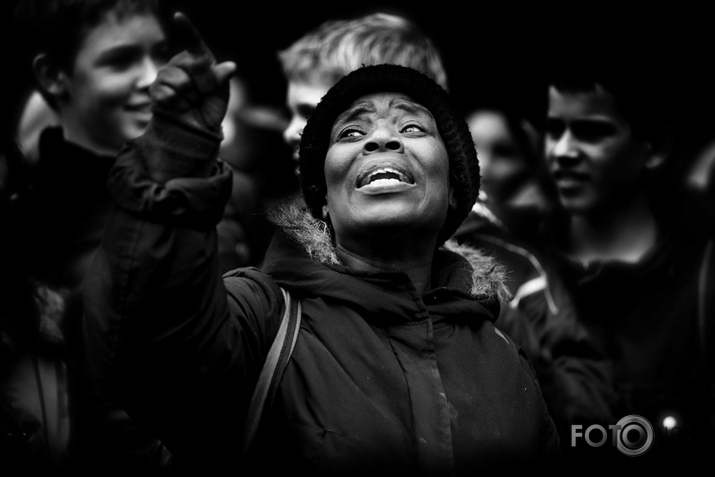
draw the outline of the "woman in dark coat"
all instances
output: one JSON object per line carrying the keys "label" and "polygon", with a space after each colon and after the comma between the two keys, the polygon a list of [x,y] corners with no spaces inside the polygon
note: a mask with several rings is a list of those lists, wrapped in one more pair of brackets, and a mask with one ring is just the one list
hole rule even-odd
{"label": "woman in dark coat", "polygon": [[[117,206],[86,284],[85,334],[93,373],[135,418],[151,427],[172,452],[177,464],[192,469],[230,469],[272,475],[279,470],[316,475],[471,475],[480,470],[555,464],[559,443],[528,358],[494,324],[503,287],[501,268],[477,251],[459,247],[447,240],[468,212],[478,193],[478,163],[467,125],[445,91],[428,77],[408,68],[391,65],[365,66],[342,79],[323,99],[305,129],[301,145],[301,180],[305,204],[287,204],[272,216],[279,227],[261,270],[246,268],[219,275],[215,226],[230,190],[229,171],[216,156],[232,63],[217,63],[183,15],[175,18],[187,38],[187,50],[172,59],[152,87],[155,113],[147,133],[126,145],[110,177],[110,188]],[[241,431],[259,372],[280,324],[285,305],[281,287],[302,303],[302,320],[295,348],[246,464],[239,463]]]}

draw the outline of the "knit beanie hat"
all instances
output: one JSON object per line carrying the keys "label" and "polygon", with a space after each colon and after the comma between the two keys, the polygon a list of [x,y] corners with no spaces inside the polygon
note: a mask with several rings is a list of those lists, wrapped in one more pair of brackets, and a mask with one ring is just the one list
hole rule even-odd
{"label": "knit beanie hat", "polygon": [[450,207],[444,224],[438,236],[439,246],[453,234],[472,208],[478,196],[480,176],[476,150],[466,120],[447,92],[427,75],[407,67],[389,64],[362,66],[340,79],[324,96],[309,119],[303,131],[300,144],[300,177],[304,200],[311,214],[316,218],[322,220],[327,191],[324,173],[324,163],[329,146],[330,133],[335,119],[357,99],[368,94],[383,92],[402,93],[428,109],[433,115],[449,156],[450,182],[454,189],[456,207]]}

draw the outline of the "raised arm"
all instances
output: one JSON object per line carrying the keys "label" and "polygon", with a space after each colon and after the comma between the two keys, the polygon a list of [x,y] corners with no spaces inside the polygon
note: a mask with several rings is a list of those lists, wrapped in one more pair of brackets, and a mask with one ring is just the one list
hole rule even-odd
{"label": "raised arm", "polygon": [[177,116],[194,126],[218,132],[226,112],[229,98],[229,85],[228,81],[235,71],[236,65],[230,61],[218,63],[196,29],[184,14],[179,12],[174,17],[177,40],[184,49],[169,61],[167,65],[159,71],[158,76],[150,89],[154,111]]}
{"label": "raised arm", "polygon": [[248,279],[233,280],[229,296],[220,274],[215,227],[231,191],[231,171],[216,157],[222,137],[220,127],[228,100],[228,81],[236,65],[217,62],[187,18],[177,13],[175,21],[184,49],[162,68],[151,90],[154,114],[145,134],[125,145],[110,175],[108,186],[116,205],[84,286],[85,319],[84,328],[89,370],[109,395],[180,455],[210,449],[224,432],[222,428],[250,397],[250,384],[280,318],[283,304],[279,288],[266,276],[257,271],[247,271]]}

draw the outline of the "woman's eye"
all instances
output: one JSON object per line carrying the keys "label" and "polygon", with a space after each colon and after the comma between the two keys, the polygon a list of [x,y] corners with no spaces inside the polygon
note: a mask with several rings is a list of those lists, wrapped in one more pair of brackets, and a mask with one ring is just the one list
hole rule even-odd
{"label": "woman's eye", "polygon": [[346,129],[340,133],[338,137],[338,139],[351,138],[357,138],[363,136],[364,134],[360,131],[356,129]]}
{"label": "woman's eye", "polygon": [[418,125],[416,124],[412,124],[405,126],[402,130],[403,133],[407,133],[420,132],[424,131],[424,129]]}

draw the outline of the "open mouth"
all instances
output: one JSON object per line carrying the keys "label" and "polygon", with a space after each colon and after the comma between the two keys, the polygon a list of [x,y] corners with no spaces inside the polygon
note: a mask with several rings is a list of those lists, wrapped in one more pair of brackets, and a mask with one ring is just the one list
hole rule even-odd
{"label": "open mouth", "polygon": [[380,167],[366,172],[358,177],[357,184],[357,189],[368,185],[373,185],[397,183],[401,183],[414,184],[414,179],[406,172],[393,167]]}

